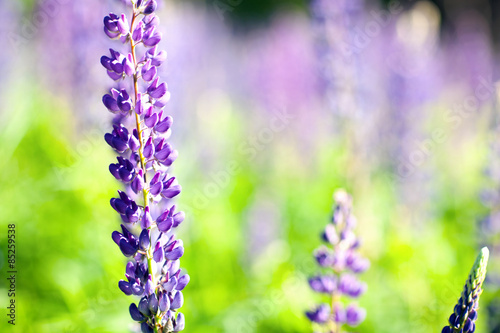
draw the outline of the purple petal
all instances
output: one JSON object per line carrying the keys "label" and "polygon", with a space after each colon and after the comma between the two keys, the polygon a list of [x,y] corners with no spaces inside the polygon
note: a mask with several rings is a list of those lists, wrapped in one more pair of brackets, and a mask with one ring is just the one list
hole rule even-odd
{"label": "purple petal", "polygon": [[149,94],[150,93],[156,89],[157,89],[159,81],[159,77],[158,77],[154,79],[152,83],[151,83],[147,89],[147,93]]}
{"label": "purple petal", "polygon": [[131,184],[131,188],[135,193],[139,193],[143,188],[144,186],[143,175],[142,170],[139,170],[139,171],[134,179]]}
{"label": "purple petal", "polygon": [[348,325],[354,327],[358,325],[365,319],[366,315],[366,311],[363,309],[351,304],[347,307],[346,312],[346,320]]}
{"label": "purple petal", "polygon": [[140,93],[137,94],[137,99],[135,107],[135,111],[138,115],[142,115],[143,111],[144,113],[144,108],[142,100],[142,94]]}
{"label": "purple petal", "polygon": [[121,153],[125,152],[128,148],[127,142],[117,137],[115,137],[111,140],[112,142],[112,147],[116,150]]}
{"label": "purple petal", "polygon": [[174,149],[171,154],[169,154],[168,158],[160,162],[164,165],[167,166],[171,166],[176,159],[177,159],[178,155],[178,151]]}
{"label": "purple petal", "polygon": [[153,254],[153,258],[157,263],[161,263],[164,259],[164,251],[162,247],[160,246],[155,250]]}
{"label": "purple petal", "polygon": [[118,170],[120,179],[124,182],[126,183],[131,181],[133,178],[135,174],[135,169],[134,172],[130,172],[130,171],[123,167],[120,167]]}
{"label": "purple petal", "polygon": [[152,14],[156,9],[157,8],[157,4],[155,0],[151,0],[144,10],[144,14],[147,15]]}
{"label": "purple petal", "polygon": [[111,17],[112,14],[109,15],[111,16],[106,16],[104,19],[104,24],[105,30],[107,30],[114,33],[118,32],[116,18]]}
{"label": "purple petal", "polygon": [[157,55],[152,58],[152,65],[156,66],[160,66],[165,60],[166,62],[167,56],[167,52],[163,50],[162,49]]}
{"label": "purple petal", "polygon": [[171,116],[167,116],[164,120],[160,121],[155,127],[155,131],[160,132],[158,133],[163,133],[169,130],[173,123],[173,119]]}
{"label": "purple petal", "polygon": [[159,99],[156,100],[154,104],[154,106],[158,108],[162,108],[166,105],[167,105],[170,100],[171,96],[170,92],[168,90],[165,95]]}
{"label": "purple petal", "polygon": [[150,212],[149,206],[146,206],[143,216],[141,220],[141,227],[144,229],[150,228],[153,222]]}
{"label": "purple petal", "polygon": [[155,153],[155,156],[158,160],[163,161],[167,159],[171,153],[172,153],[173,149],[171,145],[167,143],[165,147],[159,151]]}
{"label": "purple petal", "polygon": [[129,208],[128,207],[125,213],[126,217],[128,222],[133,223],[137,222],[139,220],[139,216],[136,210]]}
{"label": "purple petal", "polygon": [[110,71],[112,71],[111,62],[113,60],[106,56],[102,56],[101,59],[101,63],[104,68]]}
{"label": "purple petal", "polygon": [[122,35],[125,35],[129,33],[130,27],[128,21],[128,20],[124,14],[121,14],[121,15],[117,22],[117,27],[119,31]]}
{"label": "purple petal", "polygon": [[[114,99],[116,100],[120,94],[120,93],[121,92],[116,89],[112,88],[111,90],[111,94]],[[124,128],[121,124],[120,127],[120,128]]]}
{"label": "purple petal", "polygon": [[124,214],[128,206],[121,200],[120,199],[112,198],[110,201],[111,205],[118,213],[123,214]]}
{"label": "purple petal", "polygon": [[[159,25],[160,21],[158,17],[159,16],[153,15],[149,16],[145,16],[143,19],[144,23],[149,27],[149,26],[153,26],[155,27]],[[149,5],[151,5],[151,1],[153,1],[154,0],[149,0],[148,6]]]}
{"label": "purple petal", "polygon": [[112,234],[112,238],[114,242],[115,242],[118,246],[120,242],[122,238],[123,239],[125,239],[126,238],[122,234],[117,231],[113,231]]}
{"label": "purple petal", "polygon": [[190,280],[190,277],[187,273],[179,278],[177,286],[174,288],[180,291],[184,289],[186,287]]}
{"label": "purple petal", "polygon": [[126,75],[130,76],[134,74],[135,70],[133,64],[128,58],[124,59],[122,64],[123,68],[123,72],[124,71]]}
{"label": "purple petal", "polygon": [[145,320],[146,318],[141,313],[138,309],[135,303],[132,303],[130,306],[129,311],[131,316],[133,320],[140,322]]}
{"label": "purple petal", "polygon": [[151,313],[149,309],[149,305],[147,297],[144,297],[140,300],[138,308],[141,313],[148,317],[152,314]]}
{"label": "purple petal", "polygon": [[168,293],[162,293],[159,298],[159,308],[161,312],[165,312],[166,310],[170,309],[170,300],[167,294]]}
{"label": "purple petal", "polygon": [[153,155],[155,151],[154,150],[153,139],[150,137],[146,143],[146,144],[143,150],[143,155],[146,159],[150,159]]}
{"label": "purple petal", "polygon": [[126,92],[122,91],[122,93],[118,96],[117,100],[117,104],[120,110],[127,112],[131,110],[132,106],[130,99],[130,98]]}
{"label": "purple petal", "polygon": [[141,333],[154,333],[154,329],[146,322],[142,322],[140,326],[141,330]]}
{"label": "purple petal", "polygon": [[181,186],[179,185],[175,185],[171,187],[162,191],[162,196],[163,196],[170,199],[176,196],[181,193]]}
{"label": "purple petal", "polygon": [[111,70],[118,74],[120,74],[120,78],[123,71],[124,71],[122,62],[119,62],[115,60],[110,63]]}
{"label": "purple petal", "polygon": [[128,144],[131,150],[135,152],[139,149],[140,145],[140,143],[138,139],[135,135],[131,135],[129,140]]}
{"label": "purple petal", "polygon": [[175,277],[171,277],[168,282],[167,282],[163,284],[163,288],[168,292],[172,292],[172,290],[176,287],[177,283],[177,278]]}
{"label": "purple petal", "polygon": [[148,229],[143,229],[140,235],[139,240],[140,248],[145,251],[147,250],[150,244],[150,233]]}
{"label": "purple petal", "polygon": [[182,307],[184,301],[182,292],[180,291],[178,291],[175,295],[173,300],[171,303],[170,309],[175,310],[180,308],[181,307]]}
{"label": "purple petal", "polygon": [[151,47],[155,46],[161,41],[162,35],[160,32],[155,32],[150,38],[143,40],[144,45],[147,47]]}
{"label": "purple petal", "polygon": [[135,279],[135,276],[136,266],[134,261],[129,261],[126,265],[126,274],[127,278]]}
{"label": "purple petal", "polygon": [[132,37],[132,39],[136,42],[138,42],[142,40],[143,34],[143,27],[144,25],[142,21],[140,21],[137,25],[133,32]]}
{"label": "purple petal", "polygon": [[111,95],[107,94],[105,96],[104,94],[102,101],[106,108],[111,111],[114,112],[120,111],[117,102]]}
{"label": "purple petal", "polygon": [[143,80],[147,82],[149,82],[153,80],[156,77],[157,73],[157,68],[153,66],[154,67],[152,67],[146,71],[143,71],[142,76]]}
{"label": "purple petal", "polygon": [[173,223],[173,219],[171,218],[167,218],[166,220],[159,222],[157,220],[157,225],[158,229],[162,232],[168,232],[172,227]]}
{"label": "purple petal", "polygon": [[107,36],[112,39],[115,39],[120,36],[119,32],[112,32],[105,27],[104,26],[104,31]]}
{"label": "purple petal", "polygon": [[132,290],[130,286],[129,282],[122,280],[120,280],[118,286],[119,284],[119,288],[125,295],[129,296],[132,295]]}
{"label": "purple petal", "polygon": [[176,213],[173,217],[174,225],[172,226],[176,227],[182,223],[184,221],[185,217],[185,213],[181,211],[181,212]]}
{"label": "purple petal", "polygon": [[120,178],[119,169],[119,165],[117,164],[110,164],[109,169],[110,173],[117,179],[119,180]]}
{"label": "purple petal", "polygon": [[163,97],[167,92],[167,86],[165,82],[163,82],[155,89],[150,92],[149,94],[152,98],[159,99]]}
{"label": "purple petal", "polygon": [[321,324],[326,322],[330,319],[331,310],[329,306],[325,304],[321,304],[320,306],[313,311],[307,312],[306,311],[306,316],[313,322],[319,323]]}
{"label": "purple petal", "polygon": [[158,305],[158,300],[156,297],[155,293],[153,293],[149,296],[148,305],[148,306],[152,314],[156,314],[157,313],[159,304]]}
{"label": "purple petal", "polygon": [[183,314],[179,312],[176,319],[174,328],[174,332],[178,332],[184,330],[185,326],[185,318]]}
{"label": "purple petal", "polygon": [[163,189],[163,184],[162,182],[158,182],[152,185],[151,185],[150,189],[150,193],[154,196],[160,194]]}
{"label": "purple petal", "polygon": [[153,113],[150,117],[146,117],[145,119],[145,123],[147,127],[152,128],[157,124],[158,120],[158,115],[157,113]]}
{"label": "purple petal", "polygon": [[174,260],[176,261],[170,261],[171,264],[170,265],[169,272],[171,276],[173,276],[180,272],[180,261],[178,260]]}
{"label": "purple petal", "polygon": [[181,258],[184,253],[184,248],[181,246],[178,247],[174,249],[170,252],[166,254],[166,258],[169,260],[176,260],[180,258]]}
{"label": "purple petal", "polygon": [[106,133],[104,137],[105,141],[112,147],[113,147],[112,143],[113,135],[110,133]]}
{"label": "purple petal", "polygon": [[154,287],[152,281],[152,277],[153,276],[149,275],[145,287],[145,291],[147,295],[150,295],[154,293]]}
{"label": "purple petal", "polygon": [[108,76],[112,79],[112,80],[117,81],[121,79],[122,79],[123,76],[122,73],[116,73],[112,71],[107,71]]}
{"label": "purple petal", "polygon": [[130,257],[134,256],[136,254],[137,250],[128,242],[124,239],[123,238],[120,242],[119,247],[120,245],[120,249],[125,256]]}

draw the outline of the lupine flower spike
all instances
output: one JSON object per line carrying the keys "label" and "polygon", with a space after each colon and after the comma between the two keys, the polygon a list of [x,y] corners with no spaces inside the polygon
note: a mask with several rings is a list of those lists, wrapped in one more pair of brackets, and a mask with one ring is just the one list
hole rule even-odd
{"label": "lupine flower spike", "polygon": [[119,197],[111,199],[111,205],[120,215],[123,222],[120,231],[113,232],[112,237],[124,255],[131,259],[126,265],[125,274],[126,280],[119,281],[118,286],[126,295],[134,295],[140,298],[138,304],[132,303],[129,308],[131,318],[139,323],[143,333],[163,333],[183,331],[185,323],[184,316],[178,310],[183,304],[183,290],[190,280],[187,274],[181,274],[179,259],[184,255],[183,241],[174,238],[173,230],[183,222],[185,213],[177,211],[170,201],[180,193],[181,188],[167,171],[177,157],[177,152],[167,141],[173,121],[172,117],[165,115],[163,108],[170,99],[166,84],[157,77],[157,69],[166,59],[166,52],[156,50],[162,36],[158,29],[159,19],[155,14],[157,4],[155,0],[131,0],[131,20],[124,14],[118,15],[111,13],[104,18],[104,31],[107,36],[122,43],[126,50],[124,53],[110,48],[110,55],[101,57],[101,62],[111,79],[116,80],[116,87],[103,97],[103,103],[109,111],[116,115],[112,132],[105,135],[105,140],[119,155],[116,163],[110,165],[109,170],[114,177],[125,184],[125,191],[118,191]]}
{"label": "lupine flower spike", "polygon": [[345,306],[342,301],[344,297],[356,298],[363,294],[367,288],[366,284],[358,280],[356,275],[369,269],[370,261],[355,251],[360,246],[360,242],[353,232],[356,224],[356,218],[351,214],[352,204],[352,197],[342,189],[334,193],[335,202],[332,220],[325,228],[322,237],[327,245],[319,248],[315,251],[315,257],[319,265],[330,272],[318,275],[309,279],[310,286],[314,291],[328,296],[328,303],[321,304],[311,311],[306,312],[307,317],[323,332],[338,333],[344,331],[344,325],[355,327],[363,321],[366,315],[365,310],[352,303]]}
{"label": "lupine flower spike", "polygon": [[466,282],[460,298],[455,306],[453,314],[449,318],[449,325],[443,328],[442,333],[471,333],[475,332],[475,322],[478,316],[478,308],[479,298],[482,292],[482,285],[485,279],[486,273],[486,269],[489,256],[489,251],[487,247],[483,247],[477,257]]}

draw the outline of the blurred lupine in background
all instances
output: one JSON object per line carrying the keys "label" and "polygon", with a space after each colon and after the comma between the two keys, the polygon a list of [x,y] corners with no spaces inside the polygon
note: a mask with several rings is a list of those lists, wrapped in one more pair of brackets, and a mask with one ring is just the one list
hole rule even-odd
{"label": "blurred lupine in background", "polygon": [[[4,11],[0,11],[0,31],[7,31],[7,27],[14,25],[18,15],[18,6],[9,2],[5,0],[0,0],[0,6],[9,9]],[[0,53],[0,75],[5,78],[8,75],[13,53],[18,50],[12,47],[9,47]],[[3,88],[2,85],[6,84],[8,80],[0,80],[0,88]],[[8,38],[14,38],[11,34]]]}
{"label": "blurred lupine in background", "polygon": [[316,46],[319,62],[318,70],[321,76],[322,88],[326,97],[329,108],[334,116],[338,117],[338,121],[358,117],[362,111],[360,107],[359,85],[360,75],[359,71],[360,51],[354,48],[356,34],[354,30],[360,23],[364,14],[363,9],[363,2],[358,0],[352,1],[341,0],[337,1],[316,0],[311,2],[311,13],[317,41]]}
{"label": "blurred lupine in background", "polygon": [[329,303],[320,305],[312,311],[306,312],[307,317],[316,325],[317,324],[323,328],[325,332],[338,333],[345,331],[344,324],[353,327],[358,326],[365,318],[366,312],[354,302],[345,305],[342,298],[357,298],[363,294],[367,287],[365,283],[360,281],[356,275],[365,272],[370,265],[369,260],[363,257],[356,251],[360,245],[360,241],[353,232],[357,222],[352,212],[352,199],[348,193],[343,190],[337,190],[334,195],[335,203],[332,220],[325,228],[322,238],[329,245],[318,248],[315,252],[315,257],[318,263],[327,273],[318,275],[309,279],[310,286],[314,291],[328,296]]}
{"label": "blurred lupine in background", "polygon": [[482,286],[486,276],[486,269],[489,257],[489,249],[485,247],[481,249],[481,250],[474,263],[467,279],[462,293],[455,306],[453,314],[449,318],[449,325],[443,328],[442,333],[471,333],[475,332],[476,327],[475,323],[478,317],[479,299],[482,292]]}
{"label": "blurred lupine in background", "polygon": [[119,4],[118,0],[88,0],[84,2],[76,1],[38,0],[34,9],[36,13],[47,13],[48,18],[47,23],[40,27],[40,37],[36,39],[37,47],[40,51],[39,62],[44,65],[35,68],[50,92],[65,103],[71,103],[73,110],[80,116],[76,119],[82,127],[86,129],[104,125],[97,121],[104,118],[99,116],[98,99],[99,92],[95,89],[106,76],[96,61],[107,44],[106,36],[102,34],[102,16],[110,6]]}
{"label": "blurred lupine in background", "polygon": [[[500,271],[498,267],[498,255],[500,252],[500,138],[499,136],[500,130],[499,126],[498,101],[496,98],[493,113],[488,120],[490,126],[488,139],[489,145],[488,150],[487,165],[484,171],[486,184],[480,193],[480,197],[481,201],[487,209],[486,216],[478,220],[478,239],[481,246],[487,246],[491,253],[491,262],[489,272],[485,280],[484,284],[488,294],[498,295],[500,291]],[[495,314],[500,313],[500,299],[494,298],[484,303],[491,315],[488,324],[490,332],[498,332],[500,329],[500,317]]]}
{"label": "blurred lupine in background", "polygon": [[[136,321],[140,322],[142,333],[176,332],[184,330],[184,315],[177,310],[184,304],[182,291],[190,280],[189,275],[181,273],[179,260],[184,253],[183,242],[176,239],[172,231],[184,221],[184,212],[176,212],[176,206],[171,204],[171,199],[177,196],[181,190],[174,177],[167,173],[178,154],[167,141],[173,121],[172,117],[164,114],[164,107],[170,98],[166,83],[161,82],[157,74],[157,69],[166,59],[166,52],[156,49],[163,35],[158,31],[159,19],[155,14],[157,6],[156,0],[132,1],[132,14],[130,21],[125,14],[117,15],[112,13],[104,18],[104,31],[109,38],[118,40],[129,47],[126,54],[110,48],[110,57],[102,56],[101,62],[110,77],[118,83],[117,89],[111,89],[111,94],[104,95],[103,102],[110,112],[116,114],[112,132],[105,135],[106,142],[119,153],[118,163],[110,165],[109,170],[114,177],[127,185],[126,192],[119,191],[119,198],[111,198],[111,205],[120,215],[124,223],[121,232],[113,232],[112,238],[126,257],[133,258],[126,264],[125,280],[119,281],[119,288],[127,295],[133,295],[141,297],[138,305],[130,304],[130,316]],[[138,202],[143,199],[143,206]]]}

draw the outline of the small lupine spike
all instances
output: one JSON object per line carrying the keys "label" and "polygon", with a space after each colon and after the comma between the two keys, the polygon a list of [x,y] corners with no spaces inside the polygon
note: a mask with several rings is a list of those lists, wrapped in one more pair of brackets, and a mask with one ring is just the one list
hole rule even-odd
{"label": "small lupine spike", "polygon": [[486,273],[486,269],[489,256],[489,251],[487,247],[483,247],[478,255],[466,281],[465,285],[460,298],[455,306],[453,314],[449,318],[448,325],[443,328],[442,333],[473,333],[475,330],[475,322],[477,318],[477,314],[479,298],[482,292],[482,285],[485,279]]}
{"label": "small lupine spike", "polygon": [[356,251],[360,243],[354,234],[355,218],[351,213],[352,207],[352,198],[345,190],[339,190],[334,193],[334,205],[331,223],[326,226],[321,239],[326,243],[315,251],[315,259],[321,267],[329,268],[331,272],[314,276],[309,279],[309,284],[312,290],[318,293],[329,295],[331,300],[330,304],[335,304],[332,308],[325,304],[318,306],[313,310],[305,313],[311,322],[326,329],[336,327],[335,332],[338,333],[337,329],[342,330],[344,324],[353,327],[358,325],[365,319],[366,311],[355,304],[342,304],[342,298],[357,298],[365,292],[367,285],[358,279],[357,275],[369,268],[369,260],[363,257]]}

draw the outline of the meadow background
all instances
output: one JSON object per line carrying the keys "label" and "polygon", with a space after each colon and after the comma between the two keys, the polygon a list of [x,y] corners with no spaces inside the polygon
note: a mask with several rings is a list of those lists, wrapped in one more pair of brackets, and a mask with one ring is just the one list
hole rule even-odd
{"label": "meadow background", "polygon": [[[186,251],[181,264],[192,277],[185,294],[186,333],[312,332],[304,313],[320,299],[308,289],[307,277],[317,271],[311,252],[320,244],[319,235],[330,217],[333,190],[344,187],[353,195],[359,235],[363,240],[361,252],[371,260],[371,267],[361,278],[368,283],[368,291],[359,302],[369,312],[358,332],[440,332],[451,312],[479,248],[488,245],[491,257],[476,333],[500,332],[500,144],[498,96],[498,66],[494,6],[450,10],[426,1],[380,3],[373,1],[228,1],[161,1],[160,14],[164,36],[161,46],[169,52],[169,61],[162,69],[173,98],[166,110],[175,118],[172,141],[181,154],[173,170],[184,190],[177,203],[188,215],[180,231]],[[101,25],[105,14],[124,10],[119,0],[23,0],[0,0],[0,235],[7,235],[7,224],[17,224],[17,326],[7,326],[6,237],[0,237],[0,332],[129,332],[133,325],[127,310],[132,299],[120,293],[116,282],[124,276],[124,258],[109,236],[120,224],[108,202],[120,185],[107,171],[115,156],[102,138],[109,128],[110,116],[99,100],[111,83],[98,59],[116,44],[105,39]]]}

